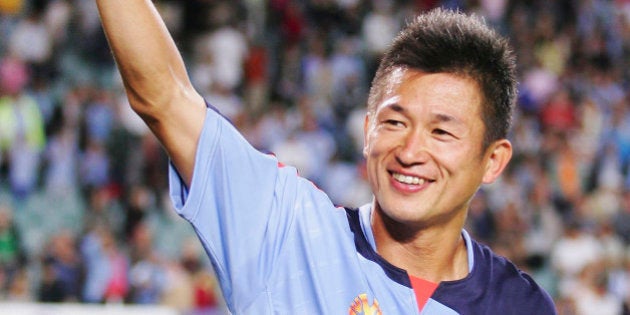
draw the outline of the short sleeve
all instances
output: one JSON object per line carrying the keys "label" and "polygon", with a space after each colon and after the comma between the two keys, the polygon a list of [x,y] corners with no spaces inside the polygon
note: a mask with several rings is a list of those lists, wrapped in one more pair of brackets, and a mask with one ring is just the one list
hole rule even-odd
{"label": "short sleeve", "polygon": [[209,108],[197,148],[191,185],[189,189],[184,184],[173,165],[169,166],[170,193],[177,212],[192,224],[211,260],[219,278],[226,299],[230,298],[233,283],[245,283],[249,285],[240,287],[252,291],[238,294],[256,294],[265,287],[266,277],[274,266],[274,258],[282,246],[282,237],[289,228],[293,217],[296,189],[297,174],[294,168],[286,167],[278,167],[278,161],[273,156],[259,152],[248,143],[230,122],[213,110]]}

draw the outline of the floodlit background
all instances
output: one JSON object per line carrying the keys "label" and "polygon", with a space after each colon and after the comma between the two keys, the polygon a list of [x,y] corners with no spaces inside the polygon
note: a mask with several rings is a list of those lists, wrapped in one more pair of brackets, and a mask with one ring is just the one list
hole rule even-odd
{"label": "floodlit background", "polygon": [[[498,183],[483,187],[473,202],[467,227],[470,233],[529,272],[555,299],[561,314],[627,314],[630,293],[630,0],[526,1],[490,0],[302,0],[207,0],[161,1],[156,2],[183,55],[196,88],[231,120],[258,149],[274,152],[282,162],[293,166],[329,194],[335,203],[356,207],[371,200],[361,156],[363,118],[367,91],[379,57],[405,21],[419,11],[441,6],[477,13],[509,38],[518,55],[520,91],[511,139],[516,150],[512,163]],[[160,314],[222,314],[225,309],[210,266],[189,225],[174,214],[167,192],[167,157],[142,122],[130,110],[99,23],[94,0],[0,0],[0,253],[0,313],[19,311],[38,315],[40,310],[102,314]]]}

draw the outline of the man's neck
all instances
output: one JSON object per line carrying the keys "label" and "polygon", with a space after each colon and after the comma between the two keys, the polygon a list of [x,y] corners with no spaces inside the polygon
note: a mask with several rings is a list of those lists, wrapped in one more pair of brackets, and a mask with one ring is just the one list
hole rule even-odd
{"label": "man's neck", "polygon": [[411,275],[436,283],[462,279],[468,275],[468,259],[465,241],[462,235],[462,230],[465,213],[462,219],[451,220],[447,225],[434,226],[418,229],[414,229],[399,223],[384,218],[382,213],[374,209],[371,223],[378,254],[392,264],[407,271]]}

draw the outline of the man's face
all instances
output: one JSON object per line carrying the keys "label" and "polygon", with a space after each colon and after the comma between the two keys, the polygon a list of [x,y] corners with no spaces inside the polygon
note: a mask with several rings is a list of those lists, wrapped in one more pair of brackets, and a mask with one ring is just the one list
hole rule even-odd
{"label": "man's face", "polygon": [[[387,78],[392,82],[375,108],[366,118],[364,154],[367,160],[367,170],[377,209],[393,221],[419,227],[452,222],[452,218],[459,216],[463,221],[469,201],[482,182],[492,182],[499,174],[511,156],[511,147],[507,140],[492,143],[486,151],[482,153],[482,142],[485,128],[481,118],[482,95],[478,86],[472,79],[447,73],[430,74],[414,70],[402,70]],[[510,151],[506,161],[497,161],[497,155]]]}

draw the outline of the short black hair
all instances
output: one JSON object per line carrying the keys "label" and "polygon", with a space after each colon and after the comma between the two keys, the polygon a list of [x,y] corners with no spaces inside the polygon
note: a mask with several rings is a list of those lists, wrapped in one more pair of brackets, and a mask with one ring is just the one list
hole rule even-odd
{"label": "short black hair", "polygon": [[428,73],[451,73],[471,78],[478,84],[482,93],[482,117],[485,127],[483,146],[484,150],[491,143],[499,139],[506,138],[511,126],[512,114],[517,92],[515,56],[507,40],[487,25],[483,19],[478,16],[465,14],[460,12],[437,8],[419,15],[408,23],[395,39],[382,59],[373,81],[368,100],[368,112],[373,113],[389,86],[388,82],[393,72],[400,69],[413,69]]}

